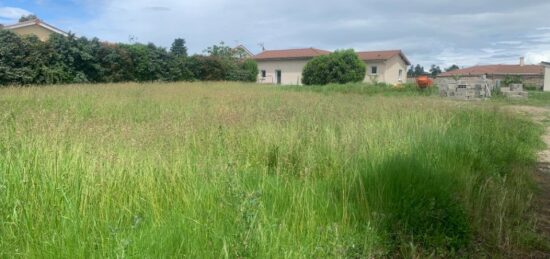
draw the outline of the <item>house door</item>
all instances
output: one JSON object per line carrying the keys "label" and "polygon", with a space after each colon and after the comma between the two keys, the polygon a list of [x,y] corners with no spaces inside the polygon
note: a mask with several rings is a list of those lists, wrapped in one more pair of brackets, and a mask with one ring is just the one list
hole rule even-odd
{"label": "house door", "polygon": [[282,75],[281,70],[277,70],[275,71],[276,73],[276,82],[279,86],[282,82]]}

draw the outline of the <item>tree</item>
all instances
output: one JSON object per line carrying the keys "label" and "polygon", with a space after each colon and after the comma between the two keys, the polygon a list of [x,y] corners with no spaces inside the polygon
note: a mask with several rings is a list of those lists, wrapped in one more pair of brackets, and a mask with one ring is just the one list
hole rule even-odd
{"label": "tree", "polygon": [[20,23],[23,22],[35,20],[38,20],[38,17],[37,16],[33,14],[28,14],[30,15],[24,15],[19,18],[19,21]]}
{"label": "tree", "polygon": [[331,83],[345,84],[351,82],[359,82],[364,80],[366,72],[366,66],[363,61],[360,60],[356,53],[352,50],[343,50],[341,51],[337,51],[328,55],[325,55],[314,58],[306,64],[303,71],[302,82],[307,85],[325,85]]}
{"label": "tree", "polygon": [[228,46],[227,47],[223,41],[218,44],[220,45],[214,45],[210,47],[209,47],[202,52],[206,53],[209,56],[213,56],[223,58],[234,58],[235,53],[234,49]]}
{"label": "tree", "polygon": [[440,67],[435,65],[432,65],[429,72],[430,72],[430,73],[433,78],[438,77],[436,76],[442,73],[442,71]]}
{"label": "tree", "polygon": [[414,76],[416,77],[426,74],[426,73],[423,66],[420,66],[418,63],[414,68]]}
{"label": "tree", "polygon": [[178,38],[174,40],[170,49],[170,53],[175,56],[178,57],[187,57],[187,47],[185,46],[186,42],[185,40],[181,38]]}
{"label": "tree", "polygon": [[459,66],[458,66],[455,64],[452,65],[444,70],[446,71],[447,72],[460,69]]}

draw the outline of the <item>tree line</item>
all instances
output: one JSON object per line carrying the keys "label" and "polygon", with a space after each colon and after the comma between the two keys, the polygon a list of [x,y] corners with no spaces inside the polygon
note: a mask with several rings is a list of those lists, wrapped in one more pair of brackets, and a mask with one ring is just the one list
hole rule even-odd
{"label": "tree line", "polygon": [[[443,72],[443,71],[440,66],[434,65],[432,65],[428,71],[425,71],[424,67],[418,64],[416,66],[412,65],[411,66],[408,71],[408,77],[417,77],[423,75],[425,75],[430,76],[434,78],[436,77]],[[449,67],[445,68],[445,72],[447,72],[459,69],[461,68],[455,64],[454,64]]]}
{"label": "tree line", "polygon": [[19,36],[9,30],[0,30],[0,85],[57,84],[82,83],[140,82],[163,81],[188,81],[201,80],[224,81],[241,81],[252,82],[256,81],[258,70],[256,62],[252,60],[242,58],[242,54],[239,49],[230,48],[223,43],[207,48],[202,55],[188,56],[184,38],[175,39],[169,51],[152,43],[146,44],[138,43],[128,44],[103,42],[96,38],[77,37],[73,34],[66,36],[54,34],[46,41],[41,41],[35,36]]}

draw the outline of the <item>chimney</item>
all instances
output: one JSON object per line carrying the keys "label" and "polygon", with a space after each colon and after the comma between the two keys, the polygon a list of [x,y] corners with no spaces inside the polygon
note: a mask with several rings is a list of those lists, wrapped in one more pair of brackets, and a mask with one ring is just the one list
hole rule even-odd
{"label": "chimney", "polygon": [[525,66],[525,57],[520,57],[520,66]]}

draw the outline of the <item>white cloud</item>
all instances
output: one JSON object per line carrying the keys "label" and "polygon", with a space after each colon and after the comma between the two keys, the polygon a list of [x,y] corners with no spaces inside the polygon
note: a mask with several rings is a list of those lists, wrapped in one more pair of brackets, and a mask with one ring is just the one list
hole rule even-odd
{"label": "white cloud", "polygon": [[20,18],[21,16],[26,15],[32,14],[32,13],[26,10],[20,8],[14,7],[0,7],[0,17],[2,20],[9,21],[16,20]]}

